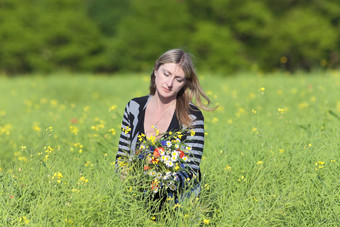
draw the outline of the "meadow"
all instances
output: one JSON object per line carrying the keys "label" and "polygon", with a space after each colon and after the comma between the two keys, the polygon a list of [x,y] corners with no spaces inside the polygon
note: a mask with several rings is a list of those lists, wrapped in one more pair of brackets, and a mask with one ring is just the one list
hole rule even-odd
{"label": "meadow", "polygon": [[223,77],[206,74],[200,76],[201,84],[217,109],[212,112],[203,112],[205,117],[205,145],[201,168],[203,179],[199,198],[192,198],[177,206],[169,202],[158,215],[148,209],[153,205],[140,199],[139,192],[116,174],[114,165],[124,108],[131,98],[148,94],[149,78],[147,74],[116,75],[112,76],[56,74],[49,76],[0,77],[0,226],[164,226],[315,226],[339,226],[340,219],[340,71],[292,75],[281,73],[264,75],[257,73],[240,74],[234,77]]}

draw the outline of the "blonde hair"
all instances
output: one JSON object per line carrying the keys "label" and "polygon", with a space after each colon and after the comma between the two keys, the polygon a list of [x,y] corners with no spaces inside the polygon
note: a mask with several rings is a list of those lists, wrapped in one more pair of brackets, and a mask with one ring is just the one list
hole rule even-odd
{"label": "blonde hair", "polygon": [[[196,73],[194,67],[192,60],[189,54],[180,49],[172,49],[162,54],[156,62],[153,70],[151,74],[151,78],[149,90],[151,95],[155,95],[156,89],[155,78],[154,71],[159,69],[160,66],[167,63],[174,63],[181,67],[185,74],[186,81],[184,87],[179,91],[177,95],[176,110],[176,115],[178,120],[180,124],[185,126],[190,127],[192,120],[189,115],[190,113],[190,109],[193,110],[188,103],[194,103],[195,99],[195,105],[201,109],[210,111],[215,109],[209,109],[208,106],[211,102],[210,100],[204,92],[200,84]],[[203,104],[201,96],[207,101],[207,104]]]}

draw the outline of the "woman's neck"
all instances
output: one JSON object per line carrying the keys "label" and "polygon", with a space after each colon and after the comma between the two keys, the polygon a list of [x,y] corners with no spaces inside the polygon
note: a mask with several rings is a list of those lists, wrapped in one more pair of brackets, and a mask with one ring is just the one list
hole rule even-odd
{"label": "woman's neck", "polygon": [[165,98],[159,96],[157,92],[155,94],[150,101],[152,101],[155,108],[160,110],[163,109],[171,109],[176,107],[176,98],[169,98],[165,99]]}

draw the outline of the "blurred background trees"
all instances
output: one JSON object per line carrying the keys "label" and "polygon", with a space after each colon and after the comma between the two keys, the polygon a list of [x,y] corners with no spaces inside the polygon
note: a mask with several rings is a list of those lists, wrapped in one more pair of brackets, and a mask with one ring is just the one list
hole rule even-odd
{"label": "blurred background trees", "polygon": [[317,68],[338,68],[340,64],[340,2],[336,0],[284,0],[274,3],[269,0],[250,1],[222,0],[209,1],[203,0],[150,0],[146,1],[134,0],[34,0],[27,1],[18,0],[0,0],[0,73],[11,74],[65,70],[77,72],[95,72],[150,71],[156,58],[167,49],[180,48],[192,53],[199,69],[228,74],[240,70],[250,70],[255,69],[264,71],[283,70],[293,71],[298,70],[311,70]]}

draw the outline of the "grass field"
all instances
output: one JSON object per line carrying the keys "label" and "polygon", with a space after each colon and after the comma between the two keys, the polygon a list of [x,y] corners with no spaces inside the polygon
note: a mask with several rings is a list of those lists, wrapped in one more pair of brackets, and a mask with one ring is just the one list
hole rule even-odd
{"label": "grass field", "polygon": [[83,75],[65,75],[18,77],[12,78],[0,77],[0,226],[27,226],[160,226],[198,226],[202,225],[231,226],[340,226],[340,71],[295,75],[277,74],[269,75],[247,74],[226,78],[209,75],[201,75],[201,83],[206,92],[218,109],[213,112],[204,112],[206,133],[204,153],[201,166],[203,176],[201,197],[186,202],[177,207],[170,203],[165,206],[158,220],[153,220],[154,216],[147,208],[151,205],[139,199],[137,191],[119,178],[115,172],[114,165],[123,111],[126,104],[131,98],[148,94],[149,75],[119,75],[111,77]]}

